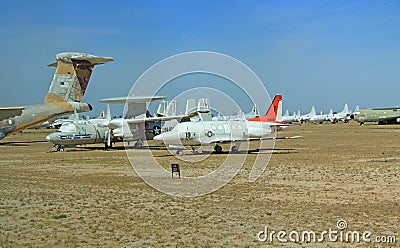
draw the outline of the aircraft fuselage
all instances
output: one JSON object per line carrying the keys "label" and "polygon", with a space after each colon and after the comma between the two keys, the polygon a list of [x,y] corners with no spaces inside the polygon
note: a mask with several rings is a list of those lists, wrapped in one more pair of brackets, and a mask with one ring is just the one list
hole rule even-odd
{"label": "aircraft fuselage", "polygon": [[56,103],[33,104],[20,106],[24,108],[21,115],[6,119],[0,121],[0,139],[4,137],[9,134],[15,133],[21,130],[35,125],[45,121],[49,121],[54,120],[60,116],[74,113],[74,107],[77,112],[86,112],[91,110],[92,108],[89,104],[85,103],[65,102],[54,102]]}

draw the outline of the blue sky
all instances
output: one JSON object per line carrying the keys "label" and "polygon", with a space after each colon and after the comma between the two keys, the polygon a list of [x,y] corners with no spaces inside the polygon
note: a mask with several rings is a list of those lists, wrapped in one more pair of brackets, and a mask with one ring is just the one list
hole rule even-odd
{"label": "blue sky", "polygon": [[[333,109],[339,112],[347,102],[352,110],[357,103],[362,107],[380,107],[400,105],[400,2],[388,0],[376,1],[118,1],[3,1],[0,19],[0,71],[1,75],[0,106],[15,105],[42,102],[54,72],[47,64],[54,61],[56,54],[63,51],[80,51],[102,56],[114,57],[114,62],[96,67],[84,99],[95,107],[94,115],[106,107],[96,101],[103,98],[126,95],[135,81],[147,68],[161,60],[178,53],[200,50],[207,50],[227,54],[247,64],[262,80],[270,95],[281,93],[284,97],[284,108],[294,111],[308,112],[312,105],[316,105],[317,111]],[[207,84],[205,77],[187,77],[188,82],[196,82],[199,87]],[[185,84],[185,78],[180,78],[176,83],[179,89],[179,83]],[[233,97],[242,98],[239,92],[232,91]],[[218,104],[218,99],[211,99],[211,104]],[[247,112],[252,106],[241,106]],[[174,95],[173,90],[162,93]]]}

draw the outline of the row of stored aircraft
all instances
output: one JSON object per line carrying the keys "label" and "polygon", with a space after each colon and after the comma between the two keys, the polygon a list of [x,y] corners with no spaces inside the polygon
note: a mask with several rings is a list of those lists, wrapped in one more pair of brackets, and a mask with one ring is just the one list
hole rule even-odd
{"label": "row of stored aircraft", "polygon": [[331,108],[330,112],[327,114],[322,114],[324,113],[317,114],[314,105],[308,114],[302,115],[301,116],[300,111],[292,113],[294,114],[290,116],[287,110],[283,116],[283,123],[300,123],[300,124],[308,122],[316,124],[317,123],[321,124],[325,122],[330,123],[336,123],[341,122],[346,123],[351,120],[355,120],[361,125],[367,122],[376,122],[380,125],[389,124],[400,124],[400,107],[386,108],[376,108],[360,109],[358,105],[355,107],[354,111],[349,110],[348,106],[349,105],[345,104],[343,110],[335,114]]}
{"label": "row of stored aircraft", "polygon": [[[342,111],[337,113],[335,112],[331,109],[329,113],[327,114],[322,114],[324,113],[317,114],[314,106],[312,106],[311,111],[307,114],[302,115],[301,116],[300,111],[292,113],[294,114],[289,116],[289,112],[288,109],[283,117],[283,122],[286,123],[300,123],[300,124],[308,122],[315,123],[313,124],[318,123],[320,124],[324,122],[336,123],[340,121],[346,123],[352,119],[351,117],[352,117],[353,112],[349,110],[348,106],[346,103]],[[355,112],[359,111],[359,107],[357,105],[354,111]]]}
{"label": "row of stored aircraft", "polygon": [[151,101],[161,100],[165,98],[160,96],[146,97],[115,98],[99,100],[106,103],[128,103],[127,111],[124,118],[111,119],[111,114],[108,106],[105,118],[79,122],[66,122],[55,132],[48,135],[46,139],[54,144],[58,151],[62,151],[66,146],[87,144],[104,143],[106,148],[110,148],[113,142],[122,141],[136,141],[135,146],[137,148],[143,145],[143,141],[151,139],[162,141],[169,147],[175,148],[178,154],[183,154],[184,148],[190,146],[196,154],[199,146],[213,146],[216,153],[222,153],[221,143],[235,143],[231,148],[231,152],[238,152],[240,143],[255,140],[282,139],[289,139],[299,138],[299,136],[289,137],[276,137],[272,135],[278,128],[285,125],[282,121],[282,96],[277,94],[266,114],[262,116],[254,116],[250,118],[240,117],[231,119],[212,117],[209,99],[201,99],[197,102],[193,99],[187,99],[185,114],[176,115],[176,100],[168,102],[163,100],[159,105],[156,116],[151,116],[145,108],[139,106]]}
{"label": "row of stored aircraft", "polygon": [[[291,122],[318,121],[326,120],[335,121],[347,121],[352,118],[362,123],[369,121],[377,121],[382,124],[400,122],[400,110],[395,108],[356,110],[351,114],[346,104],[343,111],[337,114],[317,115],[314,108],[308,115],[282,116],[282,96],[277,95],[265,115],[260,116],[257,110],[253,111],[253,115],[237,119],[218,119],[212,118],[208,99],[201,99],[198,103],[193,99],[188,100],[185,115],[176,115],[176,102],[162,102],[155,116],[149,114],[146,104],[151,101],[166,100],[161,96],[141,96],[105,99],[100,102],[111,104],[128,103],[128,111],[123,118],[111,119],[111,115],[108,110],[106,117],[98,120],[89,120],[85,122],[73,121],[65,122],[58,131],[47,136],[47,140],[57,144],[59,150],[63,150],[62,142],[77,144],[81,142],[92,140],[96,143],[105,143],[106,148],[111,147],[112,142],[120,140],[137,141],[136,145],[141,147],[143,140],[151,138],[161,140],[170,145],[186,143],[193,147],[197,144],[204,144],[213,145],[216,152],[222,152],[219,143],[230,142],[236,142],[231,151],[237,151],[241,142],[264,139],[277,139],[269,135]],[[60,117],[68,114],[85,112],[93,110],[90,104],[82,102],[87,87],[94,67],[114,60],[110,57],[101,57],[84,53],[70,52],[56,54],[56,63],[48,65],[57,67],[43,104],[26,105],[10,107],[0,107],[0,139],[26,128],[34,126],[46,121],[53,121]]]}

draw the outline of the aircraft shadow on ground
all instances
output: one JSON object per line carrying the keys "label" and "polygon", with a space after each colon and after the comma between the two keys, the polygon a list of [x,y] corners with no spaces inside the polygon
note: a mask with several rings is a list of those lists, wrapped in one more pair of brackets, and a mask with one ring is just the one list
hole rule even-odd
{"label": "aircraft shadow on ground", "polygon": [[[64,151],[60,152],[62,153],[67,152],[82,152],[82,150],[102,151],[125,150],[125,147],[121,146],[111,147],[113,148],[105,149],[104,147],[100,147],[80,146],[78,147],[66,147],[65,146]],[[50,152],[57,152],[59,151],[53,150],[49,151]]]}
{"label": "aircraft shadow on ground", "polygon": [[34,141],[20,141],[4,142],[0,142],[0,146],[28,146],[32,144],[39,143],[45,143],[48,141],[40,140],[36,140]]}
{"label": "aircraft shadow on ground", "polygon": [[[251,154],[292,154],[299,153],[292,148],[281,148],[277,149],[271,148],[267,148],[265,149],[260,149],[242,150],[232,153],[229,151],[223,151],[219,153],[217,153],[214,151],[203,151],[198,153],[194,153],[189,150],[184,150],[187,152],[183,155],[186,156],[207,155],[211,154],[220,155],[226,155],[230,154],[230,155]],[[177,154],[173,153],[175,154],[157,155],[153,157],[169,157],[177,155]],[[166,150],[168,149],[163,149]],[[175,150],[170,150],[173,151]]]}

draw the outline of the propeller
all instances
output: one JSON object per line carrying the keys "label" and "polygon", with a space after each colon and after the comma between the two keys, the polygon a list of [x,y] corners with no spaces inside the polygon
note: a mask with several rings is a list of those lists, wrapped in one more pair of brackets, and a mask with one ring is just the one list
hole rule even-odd
{"label": "propeller", "polygon": [[109,104],[107,104],[107,106],[106,119],[105,117],[106,123],[104,124],[107,128],[106,135],[106,148],[107,148],[111,147],[111,143],[112,129],[109,128],[109,124],[111,120],[111,113]]}
{"label": "propeller", "polygon": [[75,106],[74,109],[74,116],[73,123],[76,124],[78,123],[79,119],[79,114],[78,116]]}

